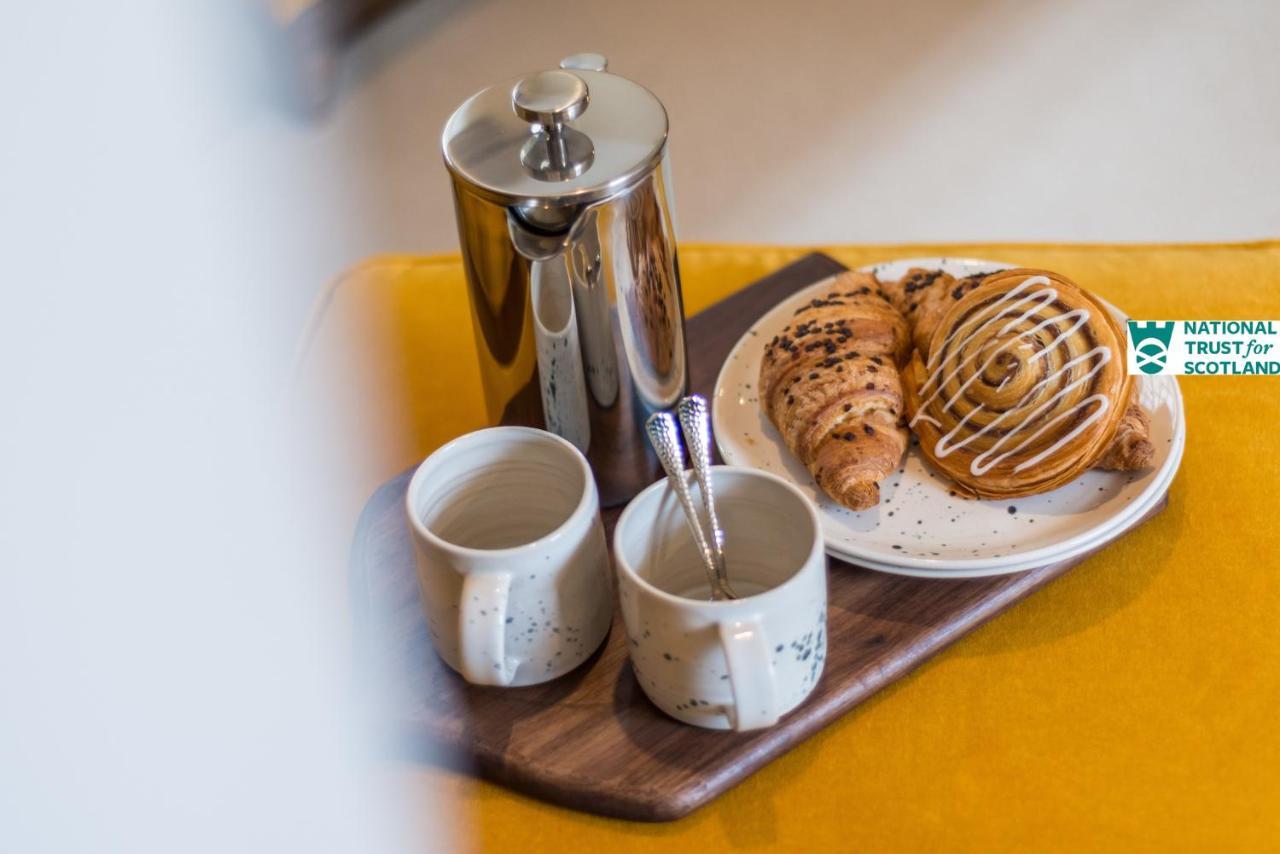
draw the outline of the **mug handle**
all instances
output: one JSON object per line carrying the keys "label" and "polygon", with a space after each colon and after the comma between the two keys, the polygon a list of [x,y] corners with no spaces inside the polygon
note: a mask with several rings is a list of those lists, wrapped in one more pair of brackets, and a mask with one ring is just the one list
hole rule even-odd
{"label": "mug handle", "polygon": [[775,724],[779,718],[774,670],[767,640],[759,623],[755,618],[721,623],[718,627],[728,669],[730,683],[734,698],[734,707],[730,714],[734,730],[741,731],[763,728]]}
{"label": "mug handle", "polygon": [[466,575],[463,580],[459,613],[459,645],[462,674],[467,681],[475,684],[505,687],[511,684],[515,668],[507,665],[505,651],[505,625],[511,578],[508,573],[477,573]]}

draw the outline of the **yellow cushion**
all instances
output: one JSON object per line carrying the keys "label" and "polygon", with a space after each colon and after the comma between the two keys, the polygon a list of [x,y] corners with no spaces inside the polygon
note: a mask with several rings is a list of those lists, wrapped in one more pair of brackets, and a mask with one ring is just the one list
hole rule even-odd
{"label": "yellow cushion", "polygon": [[[798,850],[1275,850],[1280,843],[1280,528],[1276,520],[1280,464],[1280,378],[1182,378],[1189,427],[1185,459],[1165,513],[986,626],[704,809],[675,824],[645,825],[591,817],[552,807],[447,771],[394,762],[386,770],[409,795],[436,804],[435,818],[456,820],[458,838],[491,850],[645,850],[662,843],[690,852],[775,845]],[[460,262],[448,256],[373,258],[338,280],[317,311],[302,364],[305,381],[342,389],[350,402],[346,427],[364,436],[374,454],[361,464],[359,502],[376,486],[456,434],[482,426],[485,418]],[[1139,318],[1280,318],[1280,241],[1228,245],[923,245],[822,248],[849,266],[918,255],[975,256],[1061,271]],[[679,249],[686,308],[690,315],[810,250],[799,248],[687,245]]]}

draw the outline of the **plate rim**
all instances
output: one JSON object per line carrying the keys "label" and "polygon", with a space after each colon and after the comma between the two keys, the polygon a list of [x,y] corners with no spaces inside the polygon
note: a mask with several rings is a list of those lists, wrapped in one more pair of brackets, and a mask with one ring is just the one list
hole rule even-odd
{"label": "plate rim", "polygon": [[1166,475],[1154,481],[1155,491],[1143,490],[1143,498],[1111,518],[1120,519],[1114,525],[1100,532],[1096,536],[1048,555],[1037,555],[1033,552],[1025,553],[1034,557],[1021,559],[1006,566],[947,569],[938,567],[924,568],[898,566],[882,561],[847,554],[835,547],[827,548],[827,554],[849,563],[876,571],[911,577],[956,579],[990,577],[1027,571],[1085,555],[1118,539],[1136,526],[1151,508],[1166,496],[1176,476],[1185,447],[1185,436],[1183,441],[1175,442],[1175,449],[1169,456],[1178,456],[1178,464]]}
{"label": "plate rim", "polygon": [[[943,558],[903,556],[890,562],[879,552],[861,554],[832,545],[825,529],[830,516],[819,507],[818,514],[823,521],[824,549],[828,555],[863,566],[867,560],[877,565],[867,569],[903,575],[958,578],[991,576],[1018,572],[1083,553],[1094,546],[1100,547],[1127,530],[1137,517],[1138,508],[1148,508],[1168,491],[1180,466],[1186,440],[1185,406],[1177,378],[1172,378],[1173,447],[1150,484],[1140,493],[1137,500],[1094,528],[1073,536],[1058,544],[995,558]],[[724,358],[712,389],[712,421],[716,445],[725,463],[754,468],[731,449],[726,449],[720,402],[721,390],[726,387],[726,372],[761,320],[784,303],[827,285],[837,273],[822,278],[780,300],[760,314],[737,339]],[[891,259],[855,268],[854,272],[869,272],[877,275],[885,268],[904,265],[936,268],[946,264],[1007,269],[1018,266],[1006,262],[960,255],[956,256],[923,256]],[[1107,308],[1120,317],[1129,316],[1107,300],[1097,297]]]}

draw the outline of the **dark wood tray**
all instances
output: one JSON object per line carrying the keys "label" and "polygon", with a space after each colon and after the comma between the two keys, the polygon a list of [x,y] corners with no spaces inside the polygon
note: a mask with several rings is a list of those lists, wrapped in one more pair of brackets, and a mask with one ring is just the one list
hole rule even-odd
{"label": "dark wood tray", "polygon": [[[636,820],[665,821],[686,815],[825,726],[950,643],[1078,564],[1084,557],[1016,574],[976,580],[926,580],[882,574],[829,558],[829,645],[824,674],[812,697],[771,729],[743,734],[706,731],[677,723],[652,706],[636,683],[629,666],[620,616],[602,648],[578,670],[547,685],[513,689],[470,687],[434,654],[420,609],[412,544],[402,506],[410,471],[375,492],[359,520],[352,555],[352,584],[359,673],[368,679],[367,696],[381,698],[375,713],[388,732],[388,749],[393,755],[442,761],[533,796],[579,810]],[[811,254],[691,318],[688,323],[692,388],[709,397],[721,364],[733,344],[762,313],[789,294],[844,268],[826,255]],[[603,513],[610,535],[620,507]],[[1147,517],[1164,508],[1164,499]]]}

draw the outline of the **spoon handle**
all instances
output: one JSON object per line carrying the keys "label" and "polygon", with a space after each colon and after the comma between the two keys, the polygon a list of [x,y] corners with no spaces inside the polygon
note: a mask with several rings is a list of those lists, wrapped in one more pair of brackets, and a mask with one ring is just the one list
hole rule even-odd
{"label": "spoon handle", "polygon": [[728,598],[737,598],[729,584],[724,554],[724,532],[717,515],[710,469],[711,465],[711,431],[709,415],[705,399],[698,395],[689,395],[681,400],[677,409],[681,427],[706,508],[717,583],[721,591]]}
{"label": "spoon handle", "polygon": [[669,484],[680,502],[704,566],[711,589],[713,598],[722,598],[715,566],[714,552],[703,531],[684,473],[683,459],[684,455],[675,419],[668,411],[655,412],[646,422],[646,433],[667,476]]}

